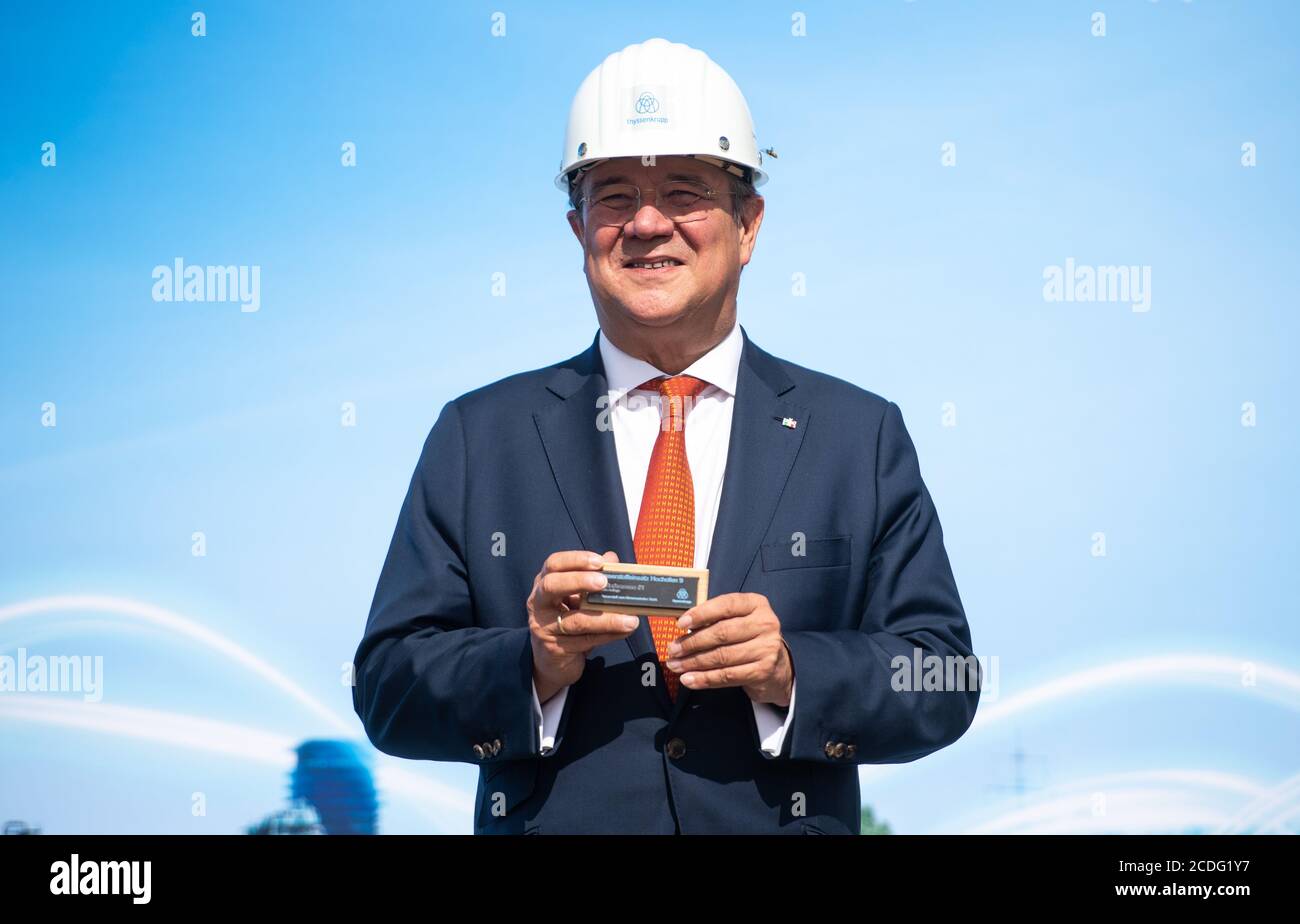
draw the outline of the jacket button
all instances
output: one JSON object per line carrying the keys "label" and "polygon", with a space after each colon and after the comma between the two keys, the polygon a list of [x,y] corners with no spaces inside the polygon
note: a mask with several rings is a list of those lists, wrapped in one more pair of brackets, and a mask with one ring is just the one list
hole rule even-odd
{"label": "jacket button", "polygon": [[827,741],[824,747],[824,752],[826,756],[831,758],[835,757],[835,742]]}
{"label": "jacket button", "polygon": [[686,746],[684,741],[680,738],[673,738],[667,742],[667,753],[669,757],[676,760],[684,756],[686,752]]}
{"label": "jacket button", "polygon": [[842,742],[836,742],[834,749],[834,755],[837,759],[843,757],[845,753],[845,744]]}
{"label": "jacket button", "polygon": [[491,745],[491,752],[493,756],[496,756],[500,751],[502,747],[502,743],[500,739],[494,739]]}
{"label": "jacket button", "polygon": [[845,756],[852,758],[856,752],[856,745],[852,744],[848,744],[845,750]]}
{"label": "jacket button", "polygon": [[478,759],[483,759],[486,754],[485,750],[481,744],[476,743],[473,747],[473,752]]}

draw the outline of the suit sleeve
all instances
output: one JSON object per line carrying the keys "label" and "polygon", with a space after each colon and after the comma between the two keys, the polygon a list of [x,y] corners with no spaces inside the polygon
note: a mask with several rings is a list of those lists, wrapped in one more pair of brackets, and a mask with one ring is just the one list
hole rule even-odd
{"label": "suit sleeve", "polygon": [[[799,685],[799,711],[791,727],[788,759],[843,763],[893,763],[913,761],[952,743],[964,733],[973,720],[979,697],[980,669],[973,654],[970,632],[945,549],[938,516],[920,473],[917,456],[898,407],[890,401],[883,415],[876,447],[875,474],[877,505],[869,555],[865,607],[857,630],[782,632],[791,652]],[[916,684],[915,664],[931,666],[934,655],[943,660],[944,689],[934,689],[931,683]]]}
{"label": "suit sleeve", "polygon": [[404,500],[379,578],[363,637],[355,654],[354,707],[376,749],[403,758],[480,763],[519,759],[538,754],[534,720],[530,629],[478,626],[466,568],[466,444],[459,411],[454,401],[445,405],[427,438]]}

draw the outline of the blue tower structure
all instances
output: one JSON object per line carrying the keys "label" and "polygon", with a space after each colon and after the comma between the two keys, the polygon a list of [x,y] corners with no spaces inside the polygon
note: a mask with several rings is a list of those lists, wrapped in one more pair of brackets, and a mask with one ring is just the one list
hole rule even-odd
{"label": "blue tower structure", "polygon": [[355,743],[344,740],[315,739],[302,742],[296,749],[297,765],[291,776],[291,801],[303,800],[314,807],[327,834],[377,834],[378,800],[367,756]]}

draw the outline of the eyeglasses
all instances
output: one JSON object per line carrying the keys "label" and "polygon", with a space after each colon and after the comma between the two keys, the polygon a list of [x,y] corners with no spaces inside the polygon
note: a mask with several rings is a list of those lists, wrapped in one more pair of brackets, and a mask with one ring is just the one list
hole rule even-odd
{"label": "eyeglasses", "polygon": [[[735,195],[732,191],[718,191],[704,184],[690,181],[674,180],[661,183],[655,187],[655,205],[660,212],[675,223],[685,223],[704,219],[717,204],[719,197]],[[634,217],[641,208],[641,190],[636,184],[609,184],[599,188],[592,195],[579,198],[577,205],[584,210],[584,220],[599,225],[624,225]]]}

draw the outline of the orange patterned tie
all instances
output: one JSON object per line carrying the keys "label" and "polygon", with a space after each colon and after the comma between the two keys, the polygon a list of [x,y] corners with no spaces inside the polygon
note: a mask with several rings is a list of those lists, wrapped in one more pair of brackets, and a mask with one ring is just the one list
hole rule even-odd
{"label": "orange patterned tie", "polygon": [[[638,563],[685,567],[694,567],[695,537],[694,489],[685,446],[685,418],[695,399],[710,384],[693,376],[679,375],[669,378],[659,377],[642,384],[641,389],[658,390],[661,396],[661,426],[651,456],[634,538],[635,555]],[[670,643],[686,633],[677,628],[675,616],[647,616],[670,698],[675,702],[680,682],[678,675],[662,667]]]}

